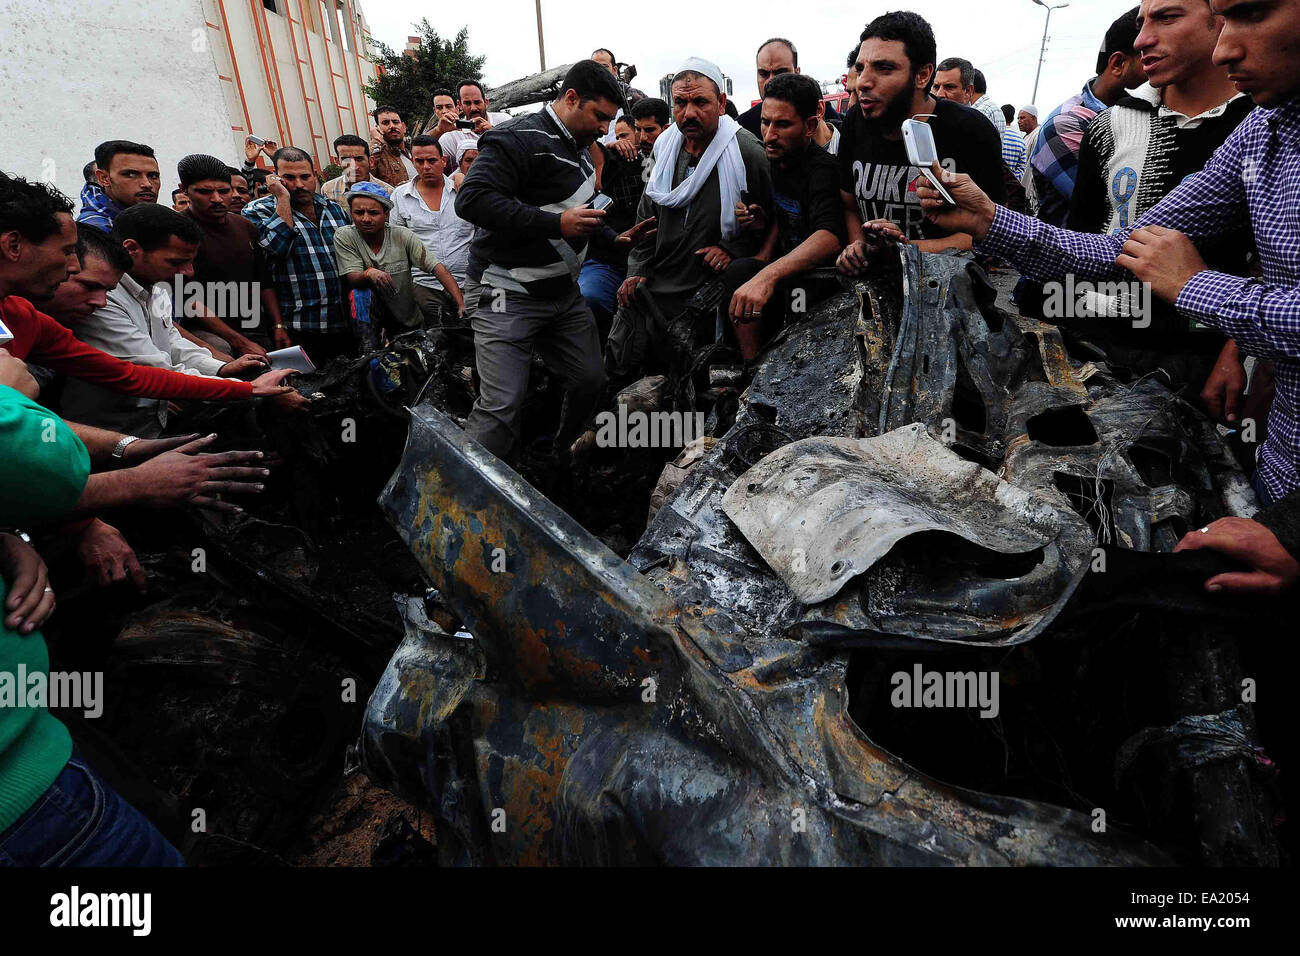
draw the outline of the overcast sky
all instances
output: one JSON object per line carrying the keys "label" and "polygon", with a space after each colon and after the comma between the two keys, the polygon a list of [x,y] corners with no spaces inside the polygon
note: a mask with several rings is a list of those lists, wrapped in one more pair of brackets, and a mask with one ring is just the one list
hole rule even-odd
{"label": "overcast sky", "polygon": [[[735,104],[743,111],[757,95],[753,55],[758,44],[772,35],[789,37],[799,50],[801,71],[823,81],[842,74],[846,57],[868,19],[889,9],[912,9],[927,18],[935,30],[939,58],[964,55],[985,72],[993,99],[1020,107],[1030,102],[1046,11],[1031,0],[901,0],[897,3],[866,4],[827,0],[726,0],[710,4],[691,0],[541,0],[547,65],[554,66],[588,56],[597,47],[610,47],[620,61],[638,66],[637,88],[658,96],[658,77],[677,68],[685,57],[697,55],[712,59],[733,79]],[[435,5],[417,0],[359,0],[374,36],[398,50],[404,46],[412,23],[426,16],[444,38],[467,26],[471,52],[486,56],[483,81],[491,87],[539,70],[534,0],[469,0]],[[1037,103],[1043,114],[1077,91],[1091,75],[1106,27],[1138,0],[1071,0],[1070,5],[1053,13]]]}

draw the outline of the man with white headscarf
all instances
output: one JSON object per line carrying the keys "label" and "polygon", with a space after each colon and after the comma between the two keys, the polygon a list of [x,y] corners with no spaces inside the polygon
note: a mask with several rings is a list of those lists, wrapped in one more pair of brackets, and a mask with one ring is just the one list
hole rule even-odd
{"label": "man with white headscarf", "polygon": [[[635,247],[629,256],[628,275],[618,292],[619,308],[613,322],[605,357],[607,372],[617,378],[642,370],[647,357],[658,367],[668,359],[666,322],[681,313],[696,290],[725,270],[734,258],[753,256],[762,244],[763,233],[741,229],[736,216],[737,204],[761,207],[768,223],[773,217],[771,170],[760,141],[725,114],[726,98],[721,70],[709,61],[691,57],[672,79],[671,98],[674,124],[658,137],[653,150],[654,163],[636,219],[657,218],[657,235]],[[715,327],[713,315],[703,317],[695,338],[712,337]]]}

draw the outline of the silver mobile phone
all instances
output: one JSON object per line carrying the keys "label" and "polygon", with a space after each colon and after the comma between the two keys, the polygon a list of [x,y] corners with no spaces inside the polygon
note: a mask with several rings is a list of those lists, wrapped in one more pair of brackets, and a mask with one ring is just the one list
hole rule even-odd
{"label": "silver mobile phone", "polygon": [[910,117],[902,123],[902,131],[909,162],[922,172],[947,203],[956,205],[950,194],[933,173],[931,167],[938,158],[937,149],[931,128],[927,123]]}

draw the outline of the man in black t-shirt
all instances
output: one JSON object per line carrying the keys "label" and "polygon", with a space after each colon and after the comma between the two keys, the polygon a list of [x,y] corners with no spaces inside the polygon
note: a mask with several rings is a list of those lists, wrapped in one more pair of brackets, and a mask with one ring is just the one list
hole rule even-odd
{"label": "man in black t-shirt", "polygon": [[[770,224],[765,244],[756,257],[733,260],[724,273],[724,280],[733,292],[727,309],[745,360],[752,360],[764,340],[779,328],[794,275],[832,260],[845,242],[844,217],[837,184],[837,170],[834,157],[814,145],[821,89],[813,79],[789,72],[772,78],[766,85],[761,114],[764,149],[772,168],[774,221]],[[764,228],[759,206],[737,207],[737,218],[746,228]],[[804,288],[795,306],[804,311],[816,297],[815,290]]]}
{"label": "man in black t-shirt", "polygon": [[945,233],[926,218],[915,190],[922,173],[908,161],[901,130],[904,119],[928,117],[942,167],[968,174],[991,196],[1005,197],[1000,136],[979,111],[929,95],[936,59],[936,45],[929,23],[913,12],[892,12],[876,18],[862,32],[857,64],[858,109],[851,111],[844,124],[838,154],[841,194],[849,242],[836,265],[845,273],[856,273],[865,267],[869,258],[888,243],[906,240],[926,252],[971,249],[971,236]]}

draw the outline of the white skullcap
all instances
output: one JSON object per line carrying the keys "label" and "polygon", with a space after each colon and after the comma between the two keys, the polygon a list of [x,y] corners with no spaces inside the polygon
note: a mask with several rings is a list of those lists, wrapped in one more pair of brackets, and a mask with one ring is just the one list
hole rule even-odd
{"label": "white skullcap", "polygon": [[689,57],[679,69],[678,73],[689,71],[697,73],[707,77],[713,81],[720,92],[725,93],[725,85],[722,72],[718,66],[710,61],[696,57]]}
{"label": "white skullcap", "polygon": [[478,142],[476,138],[473,140],[464,140],[458,147],[456,153],[456,161],[458,165],[463,161],[465,153],[472,150],[477,151],[479,150]]}
{"label": "white skullcap", "polygon": [[1027,113],[1036,118],[1039,116],[1038,107],[1031,105],[1030,106],[1021,107],[1021,111]]}

